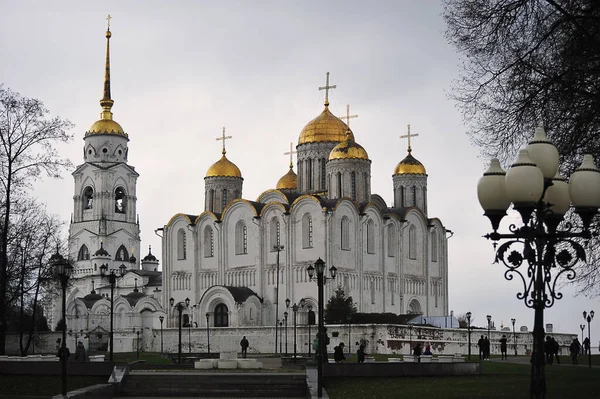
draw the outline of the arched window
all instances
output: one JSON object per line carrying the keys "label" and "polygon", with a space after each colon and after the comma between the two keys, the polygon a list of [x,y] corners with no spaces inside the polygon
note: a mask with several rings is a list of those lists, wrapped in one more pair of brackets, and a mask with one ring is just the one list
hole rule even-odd
{"label": "arched window", "polygon": [[437,262],[438,260],[438,248],[437,233],[434,229],[431,234],[430,238],[431,242],[431,258],[432,262]]}
{"label": "arched window", "polygon": [[417,242],[417,231],[415,226],[411,225],[409,229],[409,258],[412,259],[417,259],[417,248],[416,250]]}
{"label": "arched window", "polygon": [[337,198],[341,198],[342,196],[342,177],[340,172],[338,172],[337,175]]}
{"label": "arched window", "polygon": [[392,224],[387,227],[387,231],[388,245],[387,247],[388,257],[393,257],[395,256],[396,248],[396,235],[395,226]]}
{"label": "arched window", "polygon": [[190,316],[187,314],[183,314],[182,317],[183,327],[188,327],[190,324]]}
{"label": "arched window", "polygon": [[351,189],[352,199],[355,200],[356,200],[356,175],[354,171],[351,174]]}
{"label": "arched window", "polygon": [[307,172],[308,186],[308,190],[312,190],[313,188],[313,163],[312,159],[309,159],[305,162],[307,162]]}
{"label": "arched window", "polygon": [[187,251],[186,244],[187,246],[186,239],[186,233],[184,229],[180,228],[177,233],[177,259],[180,260],[185,260],[186,258],[186,249]]}
{"label": "arched window", "polygon": [[210,189],[209,191],[209,195],[208,202],[209,200],[208,209],[212,212],[214,212],[214,205],[215,193],[213,189]]}
{"label": "arched window", "polygon": [[321,161],[321,190],[325,190],[326,186],[326,166],[327,160],[324,158],[322,158]]}
{"label": "arched window", "polygon": [[215,309],[214,316],[214,327],[228,327],[228,309],[226,305],[224,304],[218,304]]}
{"label": "arched window", "polygon": [[247,254],[247,228],[243,220],[241,220],[236,224],[235,231],[235,243],[236,255]]}
{"label": "arched window", "polygon": [[227,203],[227,191],[225,188],[222,192],[222,201],[221,212],[226,207]]}
{"label": "arched window", "polygon": [[275,218],[275,217],[271,219],[270,226],[270,249],[271,251],[275,251],[274,247],[280,244],[280,223],[277,218]]}
{"label": "arched window", "polygon": [[417,206],[417,191],[416,186],[412,186],[412,206]]}
{"label": "arched window", "polygon": [[118,213],[125,214],[126,212],[126,195],[125,190],[121,187],[117,187],[115,190],[115,212]]}
{"label": "arched window", "polygon": [[375,304],[375,282],[376,281],[372,280],[370,282],[371,299],[371,303],[374,304]]}
{"label": "arched window", "polygon": [[404,186],[401,186],[400,189],[400,207],[404,207],[405,201],[405,191]]}
{"label": "arched window", "polygon": [[214,235],[213,230],[210,226],[206,226],[204,230],[204,257],[213,257],[214,255]]}
{"label": "arched window", "polygon": [[313,248],[313,228],[312,219],[309,213],[305,213],[302,219],[302,242],[303,248]]}
{"label": "arched window", "polygon": [[344,250],[350,250],[350,243],[349,220],[347,216],[343,216],[341,220],[341,249]]}
{"label": "arched window", "polygon": [[421,314],[421,307],[419,302],[415,299],[414,299],[410,302],[408,312],[410,314]]}
{"label": "arched window", "polygon": [[300,189],[301,190],[303,190],[303,186],[302,188],[303,182],[303,176],[304,170],[303,166],[304,164],[302,160],[298,160],[297,164],[298,166],[297,185]]}
{"label": "arched window", "polygon": [[367,253],[372,254],[376,253],[375,252],[375,227],[374,222],[371,218],[367,223]]}
{"label": "arched window", "polygon": [[93,207],[93,201],[94,191],[92,187],[89,186],[84,189],[83,201],[84,205],[84,209],[92,209]]}
{"label": "arched window", "polygon": [[84,244],[80,247],[77,260],[79,261],[82,260],[88,260],[90,259],[90,255],[88,247]]}
{"label": "arched window", "polygon": [[129,261],[129,257],[128,252],[125,246],[123,245],[121,245],[118,249],[115,256],[115,260],[120,261]]}

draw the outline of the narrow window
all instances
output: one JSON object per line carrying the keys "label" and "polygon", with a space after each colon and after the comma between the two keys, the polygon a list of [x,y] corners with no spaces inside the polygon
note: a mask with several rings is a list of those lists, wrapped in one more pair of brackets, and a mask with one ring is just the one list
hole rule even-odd
{"label": "narrow window", "polygon": [[302,242],[303,248],[312,248],[313,244],[312,218],[308,213],[303,216],[302,221]]}
{"label": "narrow window", "polygon": [[322,158],[321,161],[321,189],[324,190],[326,189],[326,162],[327,162],[325,158]]}
{"label": "narrow window", "polygon": [[121,187],[117,187],[115,191],[115,211],[116,213],[125,214],[126,212],[126,199],[125,190]]}
{"label": "narrow window", "polygon": [[301,191],[304,188],[302,187],[303,183],[303,176],[304,170],[303,165],[304,165],[302,160],[298,160],[298,171],[297,180],[298,178],[297,184]]}
{"label": "narrow window", "polygon": [[417,259],[417,252],[416,247],[417,233],[415,225],[411,225],[409,229],[409,258],[412,259]]}
{"label": "narrow window", "polygon": [[313,188],[313,161],[312,159],[308,159],[307,162],[307,170],[308,186],[308,190],[312,190]]}
{"label": "narrow window", "polygon": [[405,193],[404,186],[401,186],[400,189],[400,207],[404,207],[405,199]]}
{"label": "narrow window", "polygon": [[371,299],[371,303],[374,304],[375,304],[375,283],[372,279],[370,282]]}
{"label": "narrow window", "polygon": [[178,260],[185,260],[186,258],[186,233],[184,229],[180,228],[177,233],[177,254]]}
{"label": "narrow window", "polygon": [[438,260],[438,253],[437,236],[437,232],[434,230],[431,234],[430,241],[431,239],[431,258],[432,262],[437,262]]}
{"label": "narrow window", "polygon": [[273,218],[270,223],[270,249],[272,252],[275,251],[274,247],[280,244],[280,224],[277,218]]}
{"label": "narrow window", "polygon": [[93,200],[94,192],[92,187],[89,186],[85,188],[84,193],[83,199],[84,203],[84,209],[92,209],[93,207]]}
{"label": "narrow window", "polygon": [[236,254],[239,255],[243,254],[247,254],[247,228],[244,221],[240,220],[236,225],[235,232],[235,244]]}
{"label": "narrow window", "polygon": [[81,246],[79,251],[77,260],[89,260],[90,258],[88,247],[85,244]]}
{"label": "narrow window", "polygon": [[351,189],[352,199],[355,200],[356,200],[356,176],[355,172],[352,172],[351,175]]}
{"label": "narrow window", "polygon": [[227,191],[225,188],[222,192],[222,205],[221,210],[222,212],[225,208],[227,204]]}
{"label": "narrow window", "polygon": [[412,199],[413,203],[412,204],[413,206],[417,206],[417,197],[416,192],[417,194],[416,186],[413,186],[412,189]]}
{"label": "narrow window", "polygon": [[391,305],[394,305],[395,303],[395,299],[394,301],[395,295],[395,286],[393,278],[391,281],[390,279],[390,290],[389,288],[391,300]]}
{"label": "narrow window", "polygon": [[341,249],[344,250],[350,250],[349,229],[349,220],[347,216],[343,216],[341,220]]}
{"label": "narrow window", "polygon": [[124,245],[121,245],[117,251],[116,255],[115,256],[115,260],[120,261],[129,261],[128,251]]}
{"label": "narrow window", "polygon": [[214,235],[213,230],[210,226],[206,226],[204,232],[204,257],[213,257],[214,255]]}
{"label": "narrow window", "polygon": [[343,280],[343,286],[346,294],[348,295],[350,290],[349,283],[349,277],[348,275],[344,275]]}
{"label": "narrow window", "polygon": [[208,209],[212,212],[214,212],[214,205],[215,193],[213,189],[212,188],[209,192],[209,204]]}
{"label": "narrow window", "polygon": [[396,238],[395,229],[393,224],[390,224],[387,228],[388,248],[388,257],[393,257],[395,256],[396,246]]}
{"label": "narrow window", "polygon": [[337,175],[337,198],[341,198],[342,196],[342,177],[340,172],[338,172]]}
{"label": "narrow window", "polygon": [[374,222],[372,219],[367,222],[367,253],[372,254],[376,253],[375,252],[375,246],[374,231],[375,229]]}

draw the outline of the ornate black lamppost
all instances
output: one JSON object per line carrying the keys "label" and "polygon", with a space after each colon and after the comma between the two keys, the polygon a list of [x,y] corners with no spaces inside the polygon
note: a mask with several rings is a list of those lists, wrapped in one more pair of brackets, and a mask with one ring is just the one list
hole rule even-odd
{"label": "ornate black lamppost", "polygon": [[108,270],[108,264],[104,264],[100,266],[101,278],[107,278],[109,282],[111,291],[110,302],[111,307],[110,312],[110,330],[109,334],[110,356],[110,361],[113,362],[114,344],[114,290],[117,280],[125,275],[126,271],[126,267],[123,263],[120,267],[119,265],[118,271],[115,269]]}
{"label": "ornate black lamppost", "polygon": [[517,340],[515,328],[516,319],[514,318],[511,319],[511,320],[513,328],[514,345],[515,355],[516,356],[518,355],[517,348]]}
{"label": "ornate black lamppost", "polygon": [[412,354],[412,335],[413,323],[408,322],[409,336],[409,355]]}
{"label": "ornate black lamppost", "polygon": [[182,313],[184,309],[188,307],[190,302],[189,298],[185,298],[185,302],[181,302],[181,301],[176,304],[174,298],[170,298],[170,303],[171,307],[176,306],[178,313],[178,363],[181,364],[182,350]]}
{"label": "ornate black lamppost", "polygon": [[[501,168],[498,159],[493,159],[488,170],[480,180],[478,186],[479,201],[492,224],[493,231],[484,237],[492,240],[495,248],[501,240],[507,240],[496,249],[496,261],[506,265],[505,278],[511,280],[515,278],[523,283],[523,289],[517,295],[517,299],[522,299],[527,307],[534,309],[535,314],[533,335],[534,339],[530,392],[531,397],[544,398],[546,390],[544,370],[544,309],[552,306],[555,300],[562,298],[562,294],[555,289],[560,276],[564,274],[569,281],[575,278],[574,266],[586,260],[585,249],[574,238],[590,239],[591,235],[589,226],[600,205],[600,174],[591,155],[585,155],[581,166],[572,173],[568,184],[558,173],[558,151],[547,139],[543,128],[539,127],[527,148],[520,150],[517,159],[506,174]],[[520,214],[523,225],[510,224],[509,233],[498,233],[498,227],[511,203]],[[582,227],[578,228],[563,218],[572,205],[575,214],[579,215]]]}
{"label": "ornate black lamppost", "polygon": [[284,322],[285,340],[285,354],[287,357],[288,353],[288,339],[287,330],[288,322],[287,324],[288,316],[288,311],[284,312]]}
{"label": "ornate black lamppost", "polygon": [[308,343],[308,356],[311,357],[312,349],[312,344],[313,340],[311,334],[311,320],[310,318],[312,310],[312,305],[307,305],[307,318],[309,342]]}
{"label": "ornate black lamppost", "polygon": [[468,360],[470,360],[471,356],[471,318],[472,314],[470,311],[466,313],[466,316],[468,324]]}
{"label": "ornate black lamppost", "polygon": [[68,279],[70,278],[73,268],[69,261],[60,255],[57,247],[57,251],[50,259],[50,264],[56,269],[56,273],[60,280],[62,291],[62,318],[63,322],[62,329],[62,341],[60,350],[61,372],[61,392],[63,397],[67,397],[67,364],[66,329],[67,325],[66,314],[66,290]]}
{"label": "ornate black lamppost", "polygon": [[[275,353],[277,353],[278,331],[278,327],[279,321],[278,316],[279,294],[279,276],[280,256],[280,252],[284,249],[284,245],[279,245],[279,243],[272,248],[277,252],[276,259],[276,275],[277,273],[276,282],[276,295],[275,299],[276,309],[275,316],[276,320],[275,325]],[[281,348],[280,351],[281,353]]]}
{"label": "ornate black lamppost", "polygon": [[278,320],[279,328],[279,335],[280,333],[279,342],[279,352],[280,354],[283,353],[283,320]]}
{"label": "ornate black lamppost", "polygon": [[210,317],[210,315],[208,312],[205,314],[206,320],[207,338],[207,352],[209,358],[210,356],[210,333],[209,329],[210,325],[209,321]]}
{"label": "ornate black lamppost", "polygon": [[589,314],[585,311],[583,311],[583,319],[587,321],[588,329],[588,335],[589,347],[588,351],[589,365],[590,369],[592,367],[591,358],[591,337],[590,324],[594,316],[594,312],[593,310],[589,312]]}
{"label": "ornate black lamppost", "polygon": [[160,315],[162,316],[159,316],[160,325],[161,343],[161,355],[163,352],[163,328],[164,316]]}
{"label": "ornate black lamppost", "polygon": [[310,280],[315,279],[318,287],[318,315],[319,319],[318,326],[318,347],[319,349],[317,354],[318,372],[318,397],[322,397],[323,375],[323,360],[326,356],[324,321],[324,286],[328,280],[335,278],[337,269],[334,265],[329,269],[331,277],[325,277],[325,262],[320,258],[318,258],[314,266],[311,265],[307,267],[307,271]]}
{"label": "ornate black lamppost", "polygon": [[581,351],[583,354],[583,347],[584,335],[583,335],[584,333],[585,325],[583,324],[580,325],[582,339],[581,340]]}
{"label": "ornate black lamppost", "polygon": [[293,324],[294,338],[293,342],[294,348],[294,358],[293,362],[295,363],[296,361],[297,352],[296,341],[296,330],[297,314],[299,307],[295,302],[292,307],[293,315]]}
{"label": "ornate black lamppost", "polygon": [[490,330],[492,316],[491,315],[487,315],[486,317],[487,321],[487,329],[488,333],[487,335],[489,340],[491,341]]}

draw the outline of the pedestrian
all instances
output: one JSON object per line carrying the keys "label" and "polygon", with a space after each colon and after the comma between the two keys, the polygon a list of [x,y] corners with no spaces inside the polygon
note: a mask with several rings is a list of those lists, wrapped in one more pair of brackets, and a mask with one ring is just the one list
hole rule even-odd
{"label": "pedestrian", "polygon": [[417,343],[414,348],[413,352],[413,356],[420,362],[420,357],[422,353],[422,348],[420,343]]}
{"label": "pedestrian", "polygon": [[57,353],[57,357],[62,360],[63,358],[64,357],[67,362],[70,356],[70,350],[65,346],[63,351],[63,347],[61,346],[60,346]]}
{"label": "pedestrian", "polygon": [[343,350],[345,345],[344,344],[342,341],[339,345],[334,347],[334,360],[336,363],[340,363],[346,360]]}
{"label": "pedestrian", "polygon": [[358,363],[364,363],[366,356],[366,354],[364,350],[365,348],[365,346],[361,344],[357,352],[357,359]]}
{"label": "pedestrian", "polygon": [[560,360],[559,356],[560,346],[553,336],[552,338],[551,337],[552,341],[553,347],[552,345],[553,350],[553,354],[556,360],[556,364],[560,364]]}
{"label": "pedestrian", "polygon": [[590,354],[590,341],[588,337],[586,337],[583,342],[584,355],[588,355],[589,352]]}
{"label": "pedestrian", "polygon": [[503,335],[501,339],[500,340],[500,345],[502,358],[503,360],[506,359],[507,361],[507,340],[506,335]]}
{"label": "pedestrian", "polygon": [[484,341],[484,358],[488,360],[490,360],[490,354],[491,350],[490,343],[488,336],[485,336]]}
{"label": "pedestrian", "polygon": [[550,336],[547,336],[544,345],[544,349],[546,361],[546,364],[551,365],[552,365],[553,361],[553,344]]}
{"label": "pedestrian", "polygon": [[577,338],[574,338],[569,348],[571,356],[573,365],[579,364],[578,363],[577,358],[580,351],[581,346]]}
{"label": "pedestrian", "polygon": [[423,353],[423,355],[432,355],[431,348],[431,346],[430,345],[426,345],[425,350]]}
{"label": "pedestrian", "polygon": [[84,362],[86,358],[86,353],[85,348],[82,342],[80,341],[79,341],[76,348],[75,355],[75,361]]}
{"label": "pedestrian", "polygon": [[242,340],[240,342],[241,349],[243,358],[246,358],[247,353],[247,349],[249,345],[249,341],[247,340],[246,336],[243,336]]}
{"label": "pedestrian", "polygon": [[484,337],[482,334],[479,340],[477,345],[479,349],[479,357],[481,361],[482,359],[483,361],[485,352],[484,349],[484,343],[485,345]]}

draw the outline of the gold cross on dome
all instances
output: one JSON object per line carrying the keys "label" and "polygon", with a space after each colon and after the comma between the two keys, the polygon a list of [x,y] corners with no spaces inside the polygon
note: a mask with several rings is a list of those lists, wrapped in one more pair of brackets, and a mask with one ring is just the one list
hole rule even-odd
{"label": "gold cross on dome", "polygon": [[330,86],[329,83],[329,78],[330,74],[328,71],[326,74],[326,85],[323,87],[319,87],[319,90],[325,90],[325,101],[324,105],[326,106],[330,106],[329,105],[328,95],[329,89],[335,89],[336,87],[336,85]]}
{"label": "gold cross on dome", "polygon": [[346,109],[346,116],[339,117],[339,119],[345,120],[345,121],[349,128],[350,126],[350,119],[353,118],[357,118],[358,116],[357,114],[353,115],[350,115],[350,108],[349,104],[347,104]]}
{"label": "gold cross on dome", "polygon": [[297,154],[297,151],[293,151],[293,142],[290,142],[290,150],[289,152],[285,152],[284,155],[289,155],[290,157],[290,168],[294,167],[293,166],[293,154]]}
{"label": "gold cross on dome", "polygon": [[408,139],[408,152],[411,152],[411,142],[410,144],[411,137],[415,137],[420,135],[418,134],[411,134],[410,128],[410,124],[408,124],[407,127],[408,131],[406,135],[401,135],[400,137],[401,139],[406,138]]}
{"label": "gold cross on dome", "polygon": [[111,14],[108,14],[106,19],[108,23],[107,22],[107,27],[109,31],[110,29],[110,20],[113,18],[109,15]]}
{"label": "gold cross on dome", "polygon": [[222,154],[224,154],[226,153],[225,146],[225,140],[230,139],[232,139],[232,136],[226,136],[225,133],[225,127],[223,127],[222,132],[222,136],[215,139],[218,141],[223,141]]}

